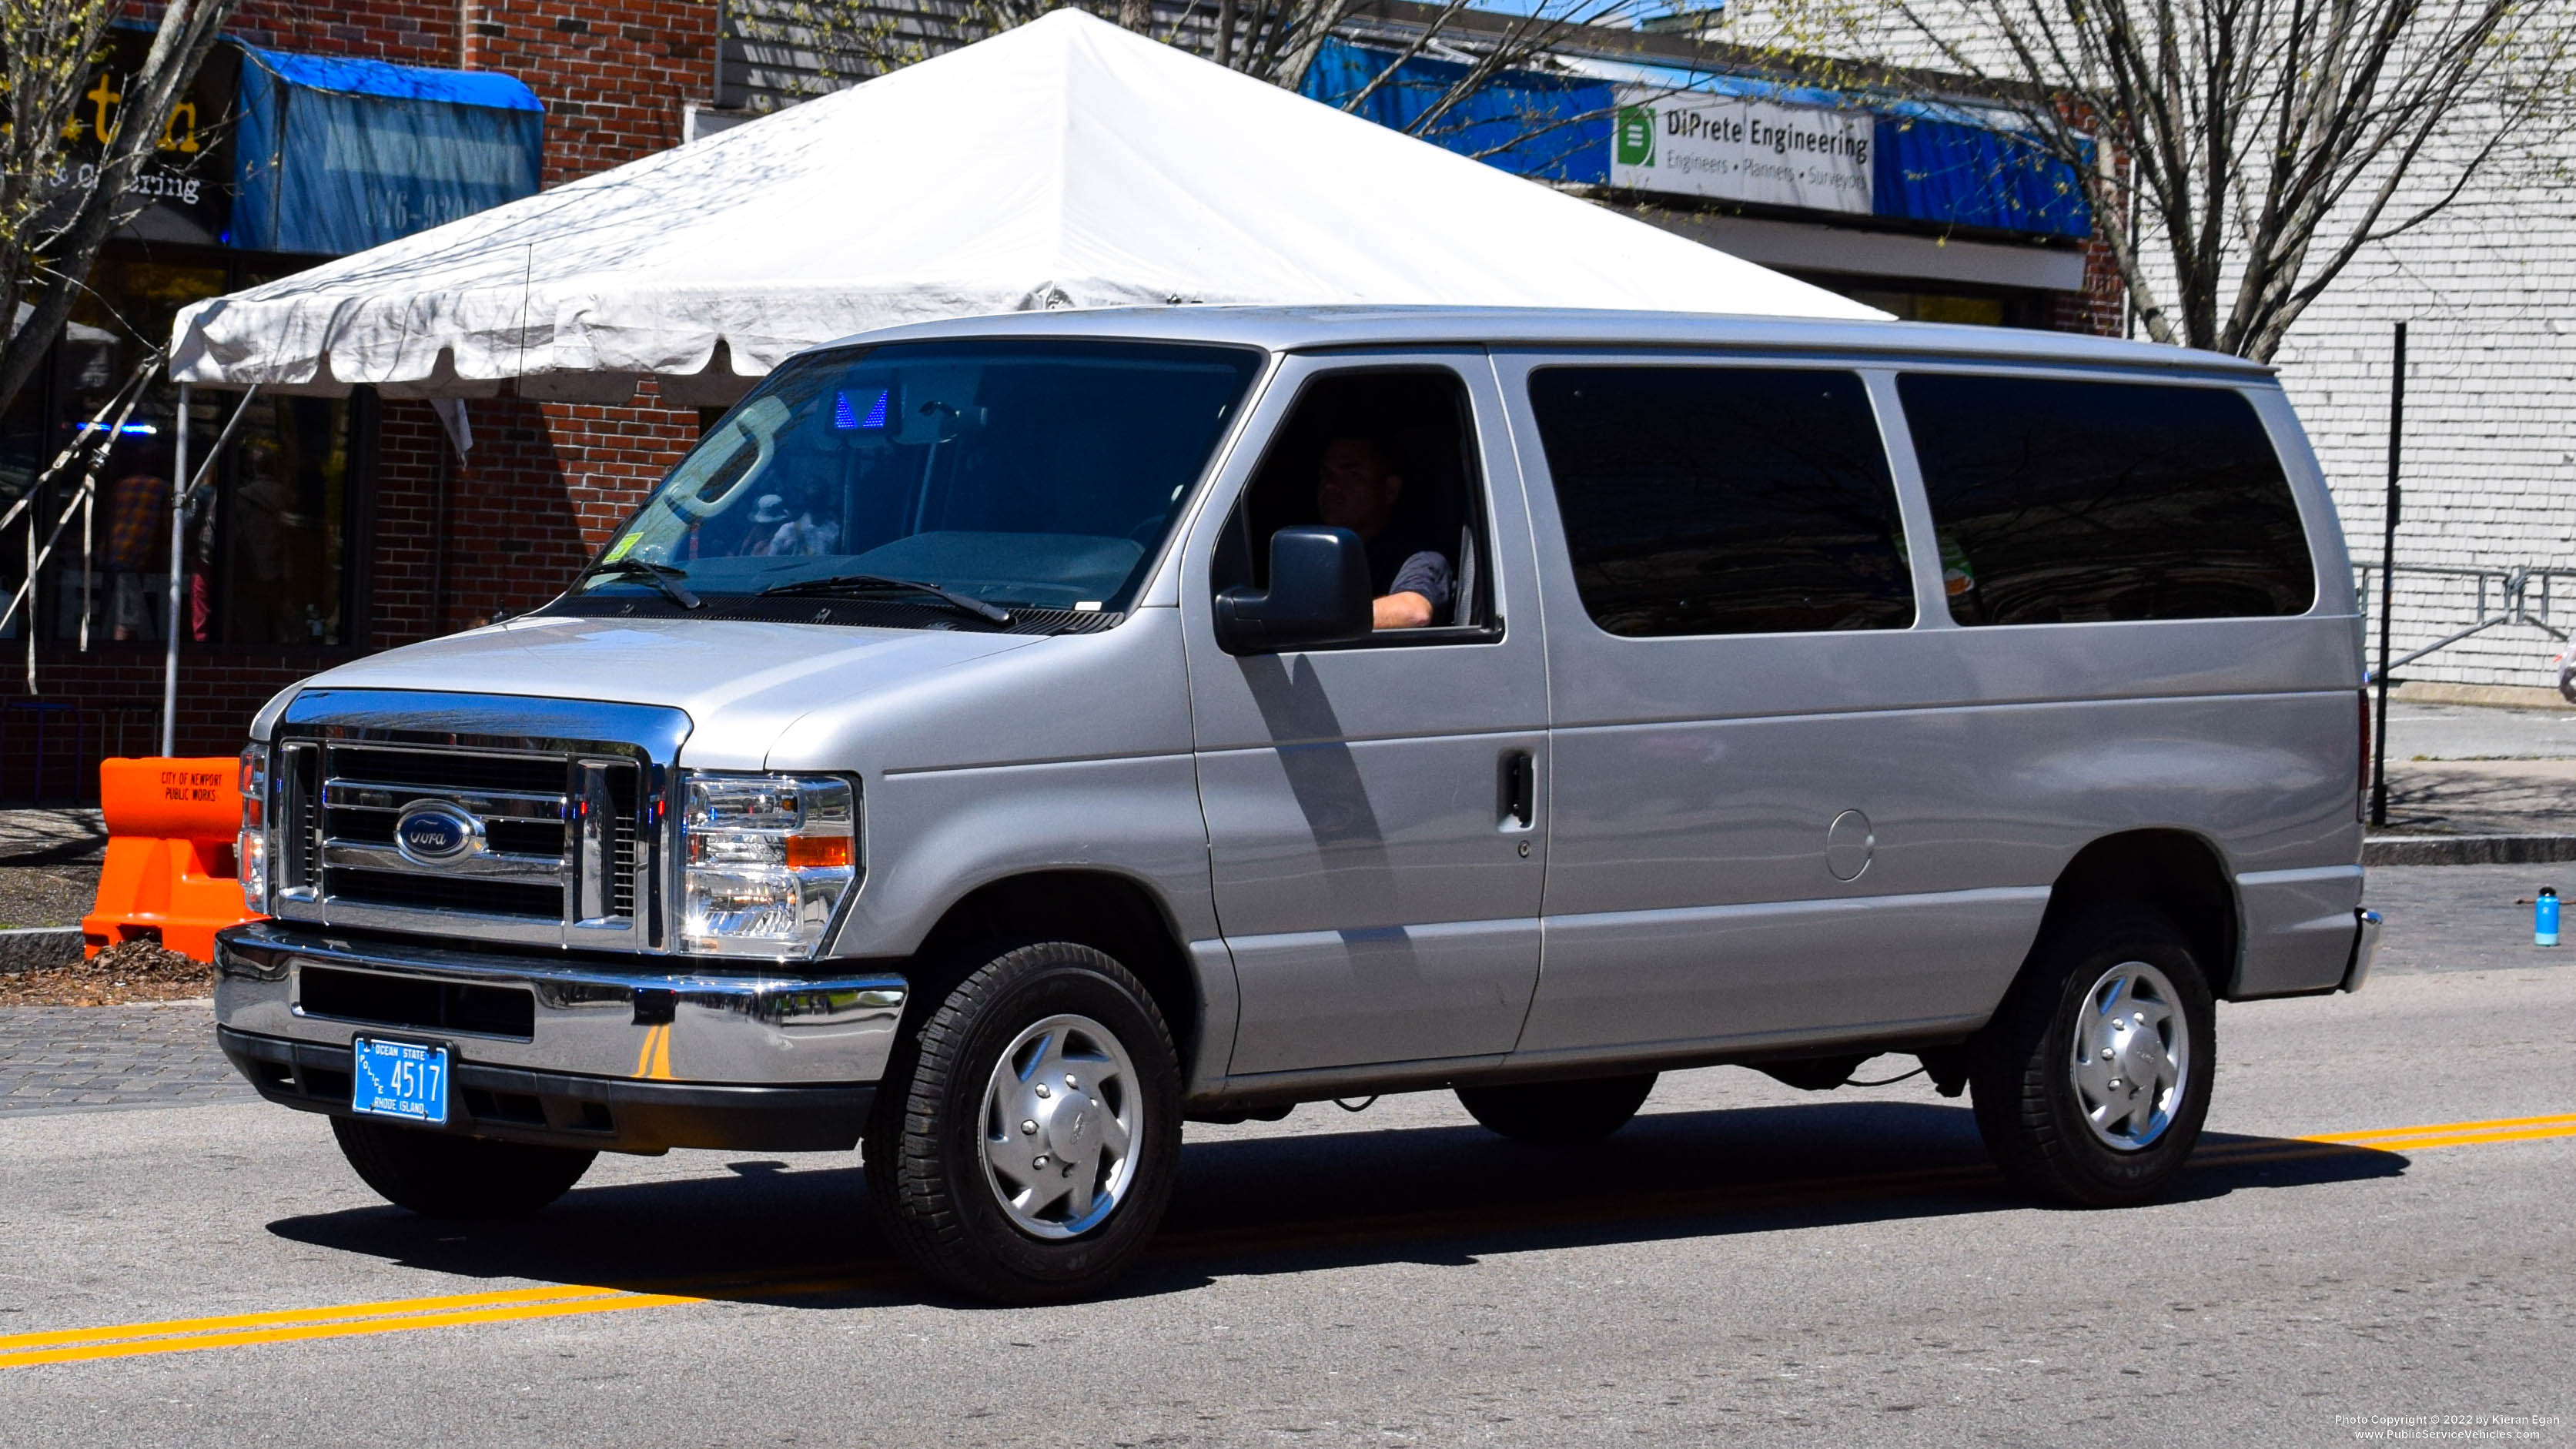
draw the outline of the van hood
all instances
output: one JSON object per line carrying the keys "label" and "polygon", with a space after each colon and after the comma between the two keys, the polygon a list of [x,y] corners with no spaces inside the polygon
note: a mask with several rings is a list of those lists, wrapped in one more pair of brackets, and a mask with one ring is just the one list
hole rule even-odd
{"label": "van hood", "polygon": [[304,682],[303,688],[393,689],[589,700],[674,707],[689,714],[693,727],[683,758],[704,768],[759,768],[780,731],[817,705],[905,689],[951,668],[1036,643],[1042,636],[942,630],[857,628],[747,621],[603,619],[538,616],[400,648],[334,668]]}

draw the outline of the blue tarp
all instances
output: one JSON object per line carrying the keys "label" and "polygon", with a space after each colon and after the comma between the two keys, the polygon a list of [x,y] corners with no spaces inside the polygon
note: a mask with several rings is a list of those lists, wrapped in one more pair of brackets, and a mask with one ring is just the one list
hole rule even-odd
{"label": "blue tarp", "polygon": [[1878,215],[1928,219],[2029,234],[2087,238],[2093,229],[2090,208],[2074,169],[2022,138],[1976,125],[1918,115],[1880,115],[1875,128],[1877,142],[1873,170],[1873,212]]}
{"label": "blue tarp", "polygon": [[[1873,98],[1862,105],[1875,117],[1872,214],[2025,234],[2087,237],[2092,231],[2090,211],[2075,171],[2023,139],[1978,123],[1970,112],[1939,103]],[[1609,81],[1512,71],[1498,78],[1423,133],[1423,138],[1518,174],[1577,184],[1607,185],[1615,88]],[[1359,107],[1359,115],[1404,130],[1467,72],[1463,64],[1416,57]],[[1395,53],[1335,40],[1326,42],[1302,89],[1310,98],[1339,106],[1396,59]],[[1752,77],[1674,71],[1640,76],[1643,83],[1703,94],[1759,97],[1787,104],[1848,105],[1844,95]]]}
{"label": "blue tarp", "polygon": [[[1510,71],[1495,78],[1419,132],[1423,138],[1518,174],[1554,181],[1597,182],[1605,179],[1612,124],[1608,86],[1589,79]],[[1466,64],[1416,57],[1360,104],[1355,113],[1390,128],[1406,132],[1470,70]],[[1329,39],[1321,49],[1303,84],[1303,95],[1340,108],[1397,58],[1395,54]]]}
{"label": "blue tarp", "polygon": [[236,194],[229,244],[246,249],[335,254],[357,251],[534,193],[539,183],[544,108],[527,86],[505,73],[445,71],[359,60],[294,55],[244,46],[234,147]]}

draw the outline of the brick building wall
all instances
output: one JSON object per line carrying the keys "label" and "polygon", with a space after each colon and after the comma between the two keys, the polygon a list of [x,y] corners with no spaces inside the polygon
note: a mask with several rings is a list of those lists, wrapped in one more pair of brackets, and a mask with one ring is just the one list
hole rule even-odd
{"label": "brick building wall", "polygon": [[2054,298],[2049,326],[2052,330],[2108,336],[2121,336],[2126,326],[2127,293],[2125,283],[2113,257],[2111,246],[2097,234],[2085,243],[2084,285],[2080,291],[2058,293]]}
{"label": "brick building wall", "polygon": [[446,68],[459,68],[462,54],[455,0],[244,0],[226,31],[232,36],[275,49],[297,53],[354,56],[402,64]]}
{"label": "brick building wall", "polygon": [[[450,484],[444,608],[436,628],[428,627],[432,608],[418,605],[397,613],[379,605],[376,637],[383,648],[488,622],[496,611],[520,612],[553,597],[699,436],[698,413],[660,407],[649,380],[633,405],[597,406],[504,398],[468,402],[475,447]],[[427,537],[436,496],[428,484],[444,444],[425,404],[389,406],[388,428],[399,413],[424,456],[405,465],[400,478],[417,503],[406,515],[414,573],[426,573],[429,552],[416,541]],[[378,558],[395,543],[380,522]]]}
{"label": "brick building wall", "polygon": [[531,86],[549,108],[542,184],[549,187],[680,144],[684,104],[712,102],[718,7],[709,0],[622,0],[606,7],[589,0],[463,0],[465,68],[510,72]]}

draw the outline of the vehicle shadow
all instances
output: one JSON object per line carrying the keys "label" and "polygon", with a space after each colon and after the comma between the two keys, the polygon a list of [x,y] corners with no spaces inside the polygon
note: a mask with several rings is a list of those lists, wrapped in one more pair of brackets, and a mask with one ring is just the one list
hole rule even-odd
{"label": "vehicle shadow", "polygon": [[[1470,1126],[1304,1133],[1190,1143],[1163,1232],[1118,1296],[1182,1292],[1223,1276],[1288,1274],[1381,1263],[1466,1265],[1490,1255],[1538,1249],[1684,1239],[2028,1209],[1988,1162],[1966,1108],[1919,1103],[1860,1102],[1648,1114],[1606,1143],[1583,1149],[1529,1148]],[[268,1230],[291,1241],[449,1275],[537,1280],[821,1308],[900,1300],[948,1301],[894,1261],[869,1219],[860,1169],[795,1170],[758,1158],[729,1163],[730,1175],[579,1189],[538,1217],[506,1224],[441,1224],[384,1206],[281,1219]],[[2409,1165],[2404,1155],[2366,1148],[2213,1132],[2206,1136],[2169,1203],[2397,1176]]]}

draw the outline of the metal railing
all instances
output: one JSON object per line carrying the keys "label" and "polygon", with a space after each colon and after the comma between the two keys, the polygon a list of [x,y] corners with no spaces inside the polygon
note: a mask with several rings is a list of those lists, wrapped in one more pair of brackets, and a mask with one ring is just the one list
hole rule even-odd
{"label": "metal railing", "polygon": [[[2576,633],[2576,567],[2525,566],[2455,566],[2398,564],[2392,574],[2401,581],[2407,576],[2458,581],[2464,600],[2473,604],[2473,622],[2432,642],[2387,661],[2392,677],[2397,669],[2495,628],[2527,625],[2563,643]],[[2366,618],[2375,616],[2374,590],[2381,570],[2378,564],[2354,564],[2361,613]],[[2556,623],[2555,604],[2560,595],[2567,597],[2571,617]]]}

